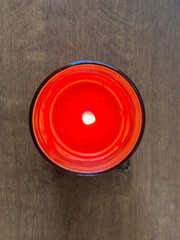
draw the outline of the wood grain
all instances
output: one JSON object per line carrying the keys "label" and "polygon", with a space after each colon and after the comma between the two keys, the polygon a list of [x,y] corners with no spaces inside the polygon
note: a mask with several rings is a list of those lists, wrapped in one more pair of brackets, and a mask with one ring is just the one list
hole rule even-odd
{"label": "wood grain", "polygon": [[[180,240],[180,165],[179,161],[180,135],[179,113],[180,92],[180,0],[90,0],[60,0],[26,0],[22,1],[14,0],[1,0],[0,5],[0,98],[0,191],[0,240],[42,239],[85,240]],[[55,69],[67,63],[83,59],[100,61],[113,65],[125,72],[134,82],[140,91],[144,100],[147,120],[145,132],[141,145],[131,159],[131,167],[125,174],[118,171],[96,177],[80,177],[61,173],[42,158],[35,148],[29,133],[28,122],[28,115],[30,103],[35,90],[44,78]]]}

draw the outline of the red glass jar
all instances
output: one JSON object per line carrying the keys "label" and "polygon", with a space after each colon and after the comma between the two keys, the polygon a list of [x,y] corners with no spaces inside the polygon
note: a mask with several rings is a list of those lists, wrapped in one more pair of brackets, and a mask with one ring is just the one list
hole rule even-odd
{"label": "red glass jar", "polygon": [[43,156],[52,163],[64,170],[82,175],[92,175],[106,172],[118,167],[122,164],[133,154],[139,143],[142,137],[145,123],[145,113],[142,99],[137,89],[130,79],[123,73],[116,68],[100,62],[88,61],[81,61],[72,63],[57,70],[48,76],[42,83],[37,90],[32,101],[30,109],[30,129],[32,137],[36,146]]}

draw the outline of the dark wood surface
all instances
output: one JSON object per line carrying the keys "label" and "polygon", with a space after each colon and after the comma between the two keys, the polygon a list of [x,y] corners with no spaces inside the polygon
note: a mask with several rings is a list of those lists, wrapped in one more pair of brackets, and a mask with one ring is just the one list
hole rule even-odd
{"label": "dark wood surface", "polygon": [[[180,116],[179,107],[180,97],[180,0],[174,0],[56,0],[52,1],[48,0],[1,0],[0,5],[0,102],[0,232],[0,240],[39,240],[43,239],[82,240],[180,240],[180,163],[179,159],[180,137]],[[70,62],[84,59],[100,61],[116,66],[124,72],[134,81],[143,97],[147,116],[146,127],[143,139],[140,146],[131,159],[131,166],[127,172],[114,171],[105,175],[94,177],[82,177],[61,173],[43,159],[34,146],[28,129],[28,115],[31,99],[37,87],[46,76],[57,68]]]}

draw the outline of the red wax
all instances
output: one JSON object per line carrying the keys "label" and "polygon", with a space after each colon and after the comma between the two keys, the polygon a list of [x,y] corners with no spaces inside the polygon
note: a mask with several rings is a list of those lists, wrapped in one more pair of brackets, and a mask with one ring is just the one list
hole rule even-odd
{"label": "red wax", "polygon": [[66,170],[77,173],[86,174],[90,174],[104,172],[117,166],[123,162],[131,153],[137,144],[142,133],[144,121],[143,107],[136,89],[128,79],[117,70],[101,63],[89,62],[78,62],[61,69],[55,73],[50,75],[40,87],[34,98],[31,115],[31,121],[32,133],[37,146],[44,155],[51,161],[60,167]]}

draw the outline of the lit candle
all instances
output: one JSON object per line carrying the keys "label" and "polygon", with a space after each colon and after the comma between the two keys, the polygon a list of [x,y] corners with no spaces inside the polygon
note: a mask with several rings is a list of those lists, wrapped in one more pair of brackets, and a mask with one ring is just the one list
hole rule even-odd
{"label": "lit candle", "polygon": [[140,141],[144,128],[145,115],[141,97],[137,89],[127,76],[115,68],[102,63],[89,61],[83,61],[70,64],[57,70],[45,79],[38,89],[32,101],[30,112],[30,127],[33,139],[40,152],[49,160],[56,165],[65,170],[79,174],[91,175],[105,172],[118,167],[133,153]]}

